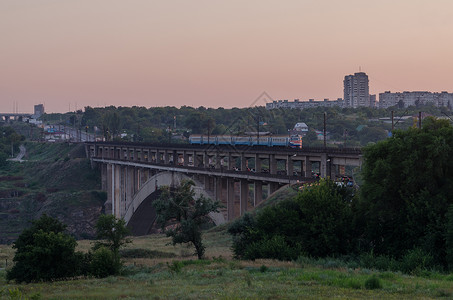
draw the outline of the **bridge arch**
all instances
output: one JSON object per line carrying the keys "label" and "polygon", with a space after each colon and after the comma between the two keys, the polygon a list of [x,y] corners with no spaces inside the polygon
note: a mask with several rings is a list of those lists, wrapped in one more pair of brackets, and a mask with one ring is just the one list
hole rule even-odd
{"label": "bridge arch", "polygon": [[[204,189],[200,183],[186,175],[182,173],[170,172],[159,172],[147,180],[134,195],[131,202],[127,208],[123,218],[126,222],[127,226],[131,229],[132,233],[136,235],[143,235],[148,234],[156,219],[156,215],[152,203],[159,195],[159,187],[164,186],[177,186],[184,180],[191,180],[196,184],[191,188],[194,190],[196,199],[202,195],[207,198],[212,198]],[[226,221],[222,213],[217,213],[211,212],[209,216],[213,222],[217,225],[225,223]]]}

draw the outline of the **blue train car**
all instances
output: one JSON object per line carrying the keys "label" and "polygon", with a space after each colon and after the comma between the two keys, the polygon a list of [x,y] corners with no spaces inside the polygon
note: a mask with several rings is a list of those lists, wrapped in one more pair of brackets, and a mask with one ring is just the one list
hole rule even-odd
{"label": "blue train car", "polygon": [[197,144],[202,145],[206,144],[219,145],[241,145],[256,146],[256,145],[273,147],[271,146],[280,146],[296,148],[302,148],[302,137],[298,135],[288,136],[260,136],[258,141],[258,136],[250,136],[220,135],[216,136],[198,135],[191,135],[189,138],[189,142],[192,144]]}

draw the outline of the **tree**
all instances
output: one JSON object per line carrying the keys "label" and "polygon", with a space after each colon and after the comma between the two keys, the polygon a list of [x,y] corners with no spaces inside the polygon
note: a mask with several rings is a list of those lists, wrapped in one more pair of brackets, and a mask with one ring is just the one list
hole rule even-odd
{"label": "tree", "polygon": [[365,183],[361,187],[361,208],[366,226],[365,235],[371,249],[377,254],[391,255],[397,258],[403,256],[408,250],[417,247],[434,256],[438,264],[446,265],[445,256],[446,248],[445,233],[447,221],[446,211],[453,202],[451,196],[453,192],[453,127],[445,120],[436,120],[432,118],[425,118],[422,129],[412,128],[405,131],[395,131],[392,137],[366,148],[364,155],[365,161],[362,174]]}
{"label": "tree", "polygon": [[318,257],[341,255],[351,253],[355,244],[353,240],[353,189],[339,186],[329,180],[322,180],[316,184],[304,186],[303,190],[294,198],[290,198],[279,202],[274,205],[265,207],[257,213],[255,217],[247,214],[231,225],[228,230],[233,236],[233,250],[236,257],[248,259],[269,258],[283,260],[293,260],[302,254]]}
{"label": "tree", "polygon": [[89,254],[90,267],[88,272],[92,275],[99,278],[106,277],[110,275],[116,275],[120,272],[122,265],[119,252],[120,248],[132,241],[126,237],[129,233],[128,227],[126,228],[124,219],[119,219],[112,215],[101,215],[98,220],[95,227],[96,227],[97,239],[102,240],[96,242],[92,250]]}
{"label": "tree", "polygon": [[70,278],[79,275],[83,254],[75,252],[76,242],[74,238],[64,232],[66,226],[56,219],[43,215],[40,219],[33,221],[32,226],[24,230],[13,245],[13,247],[16,251],[14,258],[15,265],[7,273],[7,279],[20,282],[49,281]]}
{"label": "tree", "polygon": [[119,219],[112,215],[101,215],[96,223],[96,227],[97,239],[103,240],[97,242],[95,248],[100,248],[98,247],[103,246],[109,249],[116,255],[119,253],[119,249],[123,246],[131,242],[131,240],[127,238],[129,231],[125,224],[124,219]]}
{"label": "tree", "polygon": [[[154,201],[153,205],[156,210],[157,218],[156,222],[165,232],[167,236],[172,237],[172,241],[173,245],[181,243],[192,243],[196,250],[196,254],[200,260],[203,256],[205,251],[205,247],[202,242],[202,237],[201,226],[209,222],[208,214],[211,212],[218,212],[219,203],[203,196],[195,199],[195,193],[193,189],[194,182],[190,180],[185,180],[180,185],[173,189],[167,186],[160,188],[161,194],[158,199]],[[169,229],[165,227],[172,222],[176,222],[175,226]]]}

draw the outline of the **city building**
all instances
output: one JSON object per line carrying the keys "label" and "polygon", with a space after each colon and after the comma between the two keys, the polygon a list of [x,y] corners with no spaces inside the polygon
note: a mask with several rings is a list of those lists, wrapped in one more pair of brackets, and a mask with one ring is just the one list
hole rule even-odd
{"label": "city building", "polygon": [[367,75],[363,72],[359,72],[352,75],[346,75],[344,79],[344,107],[350,107],[354,108],[361,107],[375,107],[376,96],[370,97],[369,90],[369,80]]}
{"label": "city building", "polygon": [[44,105],[42,104],[36,104],[38,105],[34,105],[34,112],[33,117],[34,119],[38,119],[40,117],[44,114]]}
{"label": "city building", "polygon": [[398,92],[394,93],[388,91],[379,94],[379,108],[386,108],[397,105],[404,107],[431,104],[437,107],[445,106],[446,107],[453,108],[453,93],[449,93],[444,91],[439,93],[438,92],[416,91],[408,92],[410,91]]}

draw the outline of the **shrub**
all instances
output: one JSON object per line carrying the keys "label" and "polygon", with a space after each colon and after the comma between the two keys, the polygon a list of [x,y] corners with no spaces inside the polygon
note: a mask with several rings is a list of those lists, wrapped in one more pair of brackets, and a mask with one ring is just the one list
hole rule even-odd
{"label": "shrub", "polygon": [[447,213],[447,217],[446,236],[446,262],[449,270],[453,272],[453,203],[452,205],[450,205]]}
{"label": "shrub", "polygon": [[380,279],[374,275],[373,275],[365,281],[365,288],[370,290],[375,289],[380,289],[382,288],[382,284]]}
{"label": "shrub", "polygon": [[113,251],[105,247],[100,247],[93,252],[91,257],[90,270],[89,274],[98,278],[103,278],[107,277],[111,275],[118,275],[121,268],[121,263],[114,254]]}
{"label": "shrub", "polygon": [[33,222],[32,227],[24,230],[16,241],[13,246],[16,250],[14,258],[15,265],[7,272],[7,279],[20,282],[49,281],[70,278],[81,274],[82,255],[75,252],[76,242],[74,238],[63,232],[66,226],[57,220],[47,216],[43,215],[40,219]]}
{"label": "shrub", "polygon": [[242,258],[254,260],[261,258],[272,258],[280,260],[295,260],[299,256],[301,251],[301,247],[297,245],[293,246],[289,245],[282,236],[273,236],[253,243],[248,246]]}
{"label": "shrub", "polygon": [[422,271],[432,269],[434,266],[434,261],[433,257],[429,254],[418,248],[414,248],[416,249],[409,250],[402,258],[400,265],[400,270],[405,273],[409,274],[418,275]]}
{"label": "shrub", "polygon": [[285,199],[271,206],[267,206],[257,213],[256,218],[247,213],[240,219],[232,224],[228,230],[233,236],[233,250],[235,257],[248,259],[265,258],[272,258],[282,260],[295,260],[302,252],[310,256],[317,257],[336,256],[348,253],[353,247],[354,242],[352,233],[353,229],[352,222],[352,207],[353,197],[351,190],[338,186],[330,180],[322,180],[317,184],[306,188],[294,199]]}

